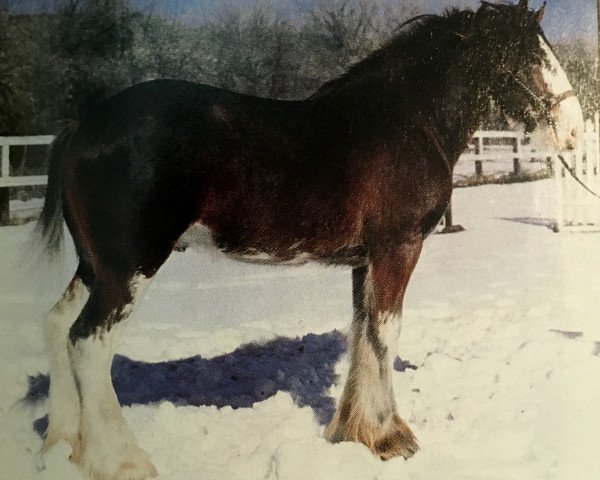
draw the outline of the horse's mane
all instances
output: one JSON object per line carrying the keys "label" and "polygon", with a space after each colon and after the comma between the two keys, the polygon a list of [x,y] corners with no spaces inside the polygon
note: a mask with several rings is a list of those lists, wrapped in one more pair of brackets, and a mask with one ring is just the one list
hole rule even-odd
{"label": "horse's mane", "polygon": [[472,36],[479,23],[482,28],[485,22],[475,20],[502,16],[505,20],[504,26],[510,31],[512,25],[523,24],[522,19],[531,14],[527,9],[519,10],[518,6],[505,3],[496,4],[483,1],[478,10],[450,8],[440,15],[432,14],[419,15],[404,22],[396,28],[392,37],[381,47],[373,52],[364,59],[353,65],[342,75],[323,84],[311,97],[318,97],[376,72],[391,77],[401,76],[405,78],[416,78],[424,72],[439,72],[447,62],[451,62],[456,52],[456,46]]}

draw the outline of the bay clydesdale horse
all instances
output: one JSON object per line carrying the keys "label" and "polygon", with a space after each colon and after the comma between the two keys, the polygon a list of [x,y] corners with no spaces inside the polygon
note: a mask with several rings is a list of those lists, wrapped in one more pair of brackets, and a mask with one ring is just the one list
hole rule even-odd
{"label": "bay clydesdale horse", "polygon": [[477,10],[452,10],[442,15],[420,16],[406,23],[386,44],[302,101],[284,101],[252,97],[204,85],[174,80],[159,80],[139,84],[106,100],[58,136],[51,151],[47,197],[38,227],[50,251],[58,249],[65,220],[75,244],[80,263],[65,293],[51,311],[46,324],[51,379],[49,424],[45,449],[64,439],[73,447],[71,460],[93,479],[145,479],[158,474],[126,424],[111,382],[110,369],[117,337],[135,305],[184,232],[201,244],[242,260],[288,264],[312,261],[353,267],[354,315],[350,345],[350,372],[336,412],[325,434],[332,442],[361,441],[378,457],[411,456],[419,449],[412,431],[398,414],[392,387],[392,363],[399,334],[403,295],[422,248],[424,238],[437,224],[451,199],[453,166],[493,102],[508,116],[530,128],[543,127],[559,151],[577,147],[583,123],[580,105],[539,24],[544,8],[533,12],[523,0],[517,5],[483,3]]}

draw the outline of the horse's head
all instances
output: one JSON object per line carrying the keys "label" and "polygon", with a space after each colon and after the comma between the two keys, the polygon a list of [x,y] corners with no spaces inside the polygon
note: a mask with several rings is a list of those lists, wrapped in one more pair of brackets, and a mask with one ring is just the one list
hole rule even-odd
{"label": "horse's head", "polygon": [[527,0],[520,0],[519,5],[493,4],[484,2],[474,16],[480,35],[480,46],[485,45],[489,50],[490,69],[493,73],[491,96],[509,118],[524,125],[526,131],[543,130],[546,137],[560,151],[578,148],[583,131],[583,114],[570,82],[548,43],[540,26],[540,22],[544,14],[545,6],[536,11],[528,9]]}

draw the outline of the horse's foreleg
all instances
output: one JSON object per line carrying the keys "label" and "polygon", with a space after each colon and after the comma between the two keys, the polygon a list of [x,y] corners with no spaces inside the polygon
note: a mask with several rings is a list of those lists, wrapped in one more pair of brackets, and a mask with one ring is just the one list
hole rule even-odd
{"label": "horse's foreleg", "polygon": [[111,369],[118,335],[130,313],[136,300],[141,297],[150,280],[140,275],[123,280],[97,280],[91,290],[89,299],[69,333],[69,355],[78,390],[81,407],[81,417],[77,441],[70,459],[92,478],[105,480],[143,480],[157,475],[156,470],[143,450],[137,446],[136,440],[127,425],[112,384]]}
{"label": "horse's foreleg", "polygon": [[50,369],[49,408],[49,422],[47,435],[44,447],[45,452],[62,440],[66,441],[74,447],[78,431],[80,412],[79,398],[77,392],[67,349],[69,329],[79,314],[90,293],[78,274],[71,281],[63,295],[52,309],[45,323],[45,337]]}
{"label": "horse's foreleg", "polygon": [[368,267],[360,267],[353,272],[354,315],[350,345],[350,369],[347,381],[334,418],[326,431],[326,436],[332,441],[357,441],[363,443],[375,454],[385,459],[400,455],[409,458],[419,449],[411,430],[397,413],[392,384],[393,361],[401,325],[402,302],[408,281],[420,254],[422,243],[421,237],[416,237],[414,241],[405,243],[382,254],[374,253]]}

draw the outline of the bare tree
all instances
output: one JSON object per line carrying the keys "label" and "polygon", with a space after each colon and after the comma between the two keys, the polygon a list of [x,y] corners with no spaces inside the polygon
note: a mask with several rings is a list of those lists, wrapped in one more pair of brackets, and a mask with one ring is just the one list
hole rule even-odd
{"label": "bare tree", "polygon": [[365,1],[340,0],[328,5],[324,5],[310,15],[314,30],[322,34],[322,39],[328,49],[335,53],[343,64],[356,61],[373,49],[375,45],[375,38],[379,32],[377,21],[378,13],[378,7],[376,3]]}

